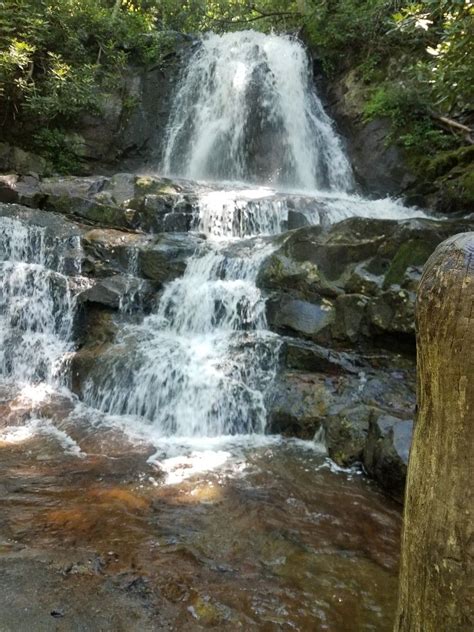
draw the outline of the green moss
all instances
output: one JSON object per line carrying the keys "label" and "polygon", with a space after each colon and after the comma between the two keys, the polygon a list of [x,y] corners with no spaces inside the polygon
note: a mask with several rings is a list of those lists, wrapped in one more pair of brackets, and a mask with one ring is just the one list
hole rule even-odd
{"label": "green moss", "polygon": [[175,194],[177,193],[176,189],[173,185],[172,181],[167,179],[160,179],[158,180],[148,176],[137,177],[135,182],[135,186],[138,194],[141,195],[152,194],[156,195],[163,194],[161,195]]}
{"label": "green moss", "polygon": [[440,177],[457,167],[471,166],[474,161],[474,145],[471,145],[452,150],[439,153],[433,158],[426,163],[426,176],[431,179]]}
{"label": "green moss", "polygon": [[450,204],[455,209],[464,210],[468,211],[474,209],[474,172],[471,164],[466,166],[459,166],[452,170],[445,176],[437,181],[437,185],[441,191],[443,196]]}
{"label": "green moss", "polygon": [[418,239],[412,239],[402,244],[394,257],[388,270],[385,276],[384,285],[384,289],[393,284],[400,284],[408,267],[413,266],[420,266],[424,264],[431,254],[433,250],[433,245]]}

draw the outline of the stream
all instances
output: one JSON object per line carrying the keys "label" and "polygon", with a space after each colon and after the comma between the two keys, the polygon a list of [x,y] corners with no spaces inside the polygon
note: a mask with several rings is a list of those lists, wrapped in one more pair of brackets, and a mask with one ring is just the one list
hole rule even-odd
{"label": "stream", "polygon": [[[205,36],[182,71],[168,125],[160,175],[194,182],[197,200],[191,226],[197,244],[187,261],[184,274],[165,284],[151,310],[144,314],[132,304],[120,305],[120,331],[91,368],[81,396],[71,391],[71,359],[77,348],[75,333],[81,294],[92,286],[82,267],[84,255],[80,236],[51,238],[46,227],[31,228],[19,219],[0,218],[0,603],[2,631],[44,631],[222,630],[391,631],[395,608],[401,509],[364,476],[359,467],[339,468],[327,457],[322,434],[309,441],[266,435],[267,407],[279,368],[281,337],[267,328],[264,295],[256,283],[261,264],[276,247],[272,238],[287,229],[290,215],[302,225],[331,224],[353,215],[394,219],[424,216],[394,200],[366,200],[358,195],[344,147],[312,86],[308,59],[302,44],[293,38],[249,32]],[[136,262],[131,256],[127,273],[134,278]],[[317,212],[312,202],[316,195],[320,201]]]}

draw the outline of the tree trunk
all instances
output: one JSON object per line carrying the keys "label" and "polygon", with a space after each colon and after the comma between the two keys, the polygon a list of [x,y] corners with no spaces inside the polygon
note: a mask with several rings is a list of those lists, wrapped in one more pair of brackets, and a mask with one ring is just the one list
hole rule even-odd
{"label": "tree trunk", "polygon": [[426,264],[418,292],[417,305],[417,339],[418,369],[417,388],[418,412],[408,470],[401,555],[399,598],[395,632],[457,632],[474,630],[473,585],[473,564],[474,546],[472,518],[472,500],[474,457],[473,431],[474,427],[474,232],[457,235],[440,244]]}

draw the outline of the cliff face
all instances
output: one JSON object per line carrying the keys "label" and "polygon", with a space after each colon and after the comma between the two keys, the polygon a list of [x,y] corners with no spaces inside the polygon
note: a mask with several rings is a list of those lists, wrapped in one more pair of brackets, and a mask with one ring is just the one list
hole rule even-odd
{"label": "cliff face", "polygon": [[145,170],[156,165],[161,155],[164,130],[170,113],[172,95],[178,79],[183,60],[196,41],[188,36],[176,34],[174,47],[156,66],[134,65],[128,66],[115,86],[105,88],[100,97],[100,113],[86,113],[69,126],[66,138],[73,161],[71,168],[65,170],[56,164],[49,164],[38,147],[33,153],[29,149],[30,131],[24,126],[20,129],[13,127],[4,131],[0,144],[0,171],[22,174],[33,172],[39,175],[51,175],[58,172],[80,175],[136,170]]}

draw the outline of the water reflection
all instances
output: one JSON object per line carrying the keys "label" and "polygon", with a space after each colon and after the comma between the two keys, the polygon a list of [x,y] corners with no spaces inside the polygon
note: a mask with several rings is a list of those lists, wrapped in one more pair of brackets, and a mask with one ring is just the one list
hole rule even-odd
{"label": "water reflection", "polygon": [[[220,630],[391,630],[395,604],[397,560],[400,520],[399,510],[356,471],[336,471],[318,450],[305,448],[305,443],[260,438],[253,448],[249,439],[197,446],[195,442],[179,455],[178,441],[155,454],[119,435],[108,455],[98,429],[76,438],[82,457],[66,451],[64,438],[55,432],[30,433],[24,440],[0,443],[1,506],[0,539],[0,567],[9,570],[28,563],[28,570],[8,586],[8,572],[2,581],[7,586],[0,599],[7,621],[20,594],[32,597],[28,611],[39,624],[59,602],[63,605],[65,625],[81,619],[92,629],[117,630],[199,630],[214,627]],[[121,628],[100,620],[103,607],[121,612]],[[45,583],[48,587],[39,601],[34,597]],[[18,629],[27,624],[16,611]]]}

